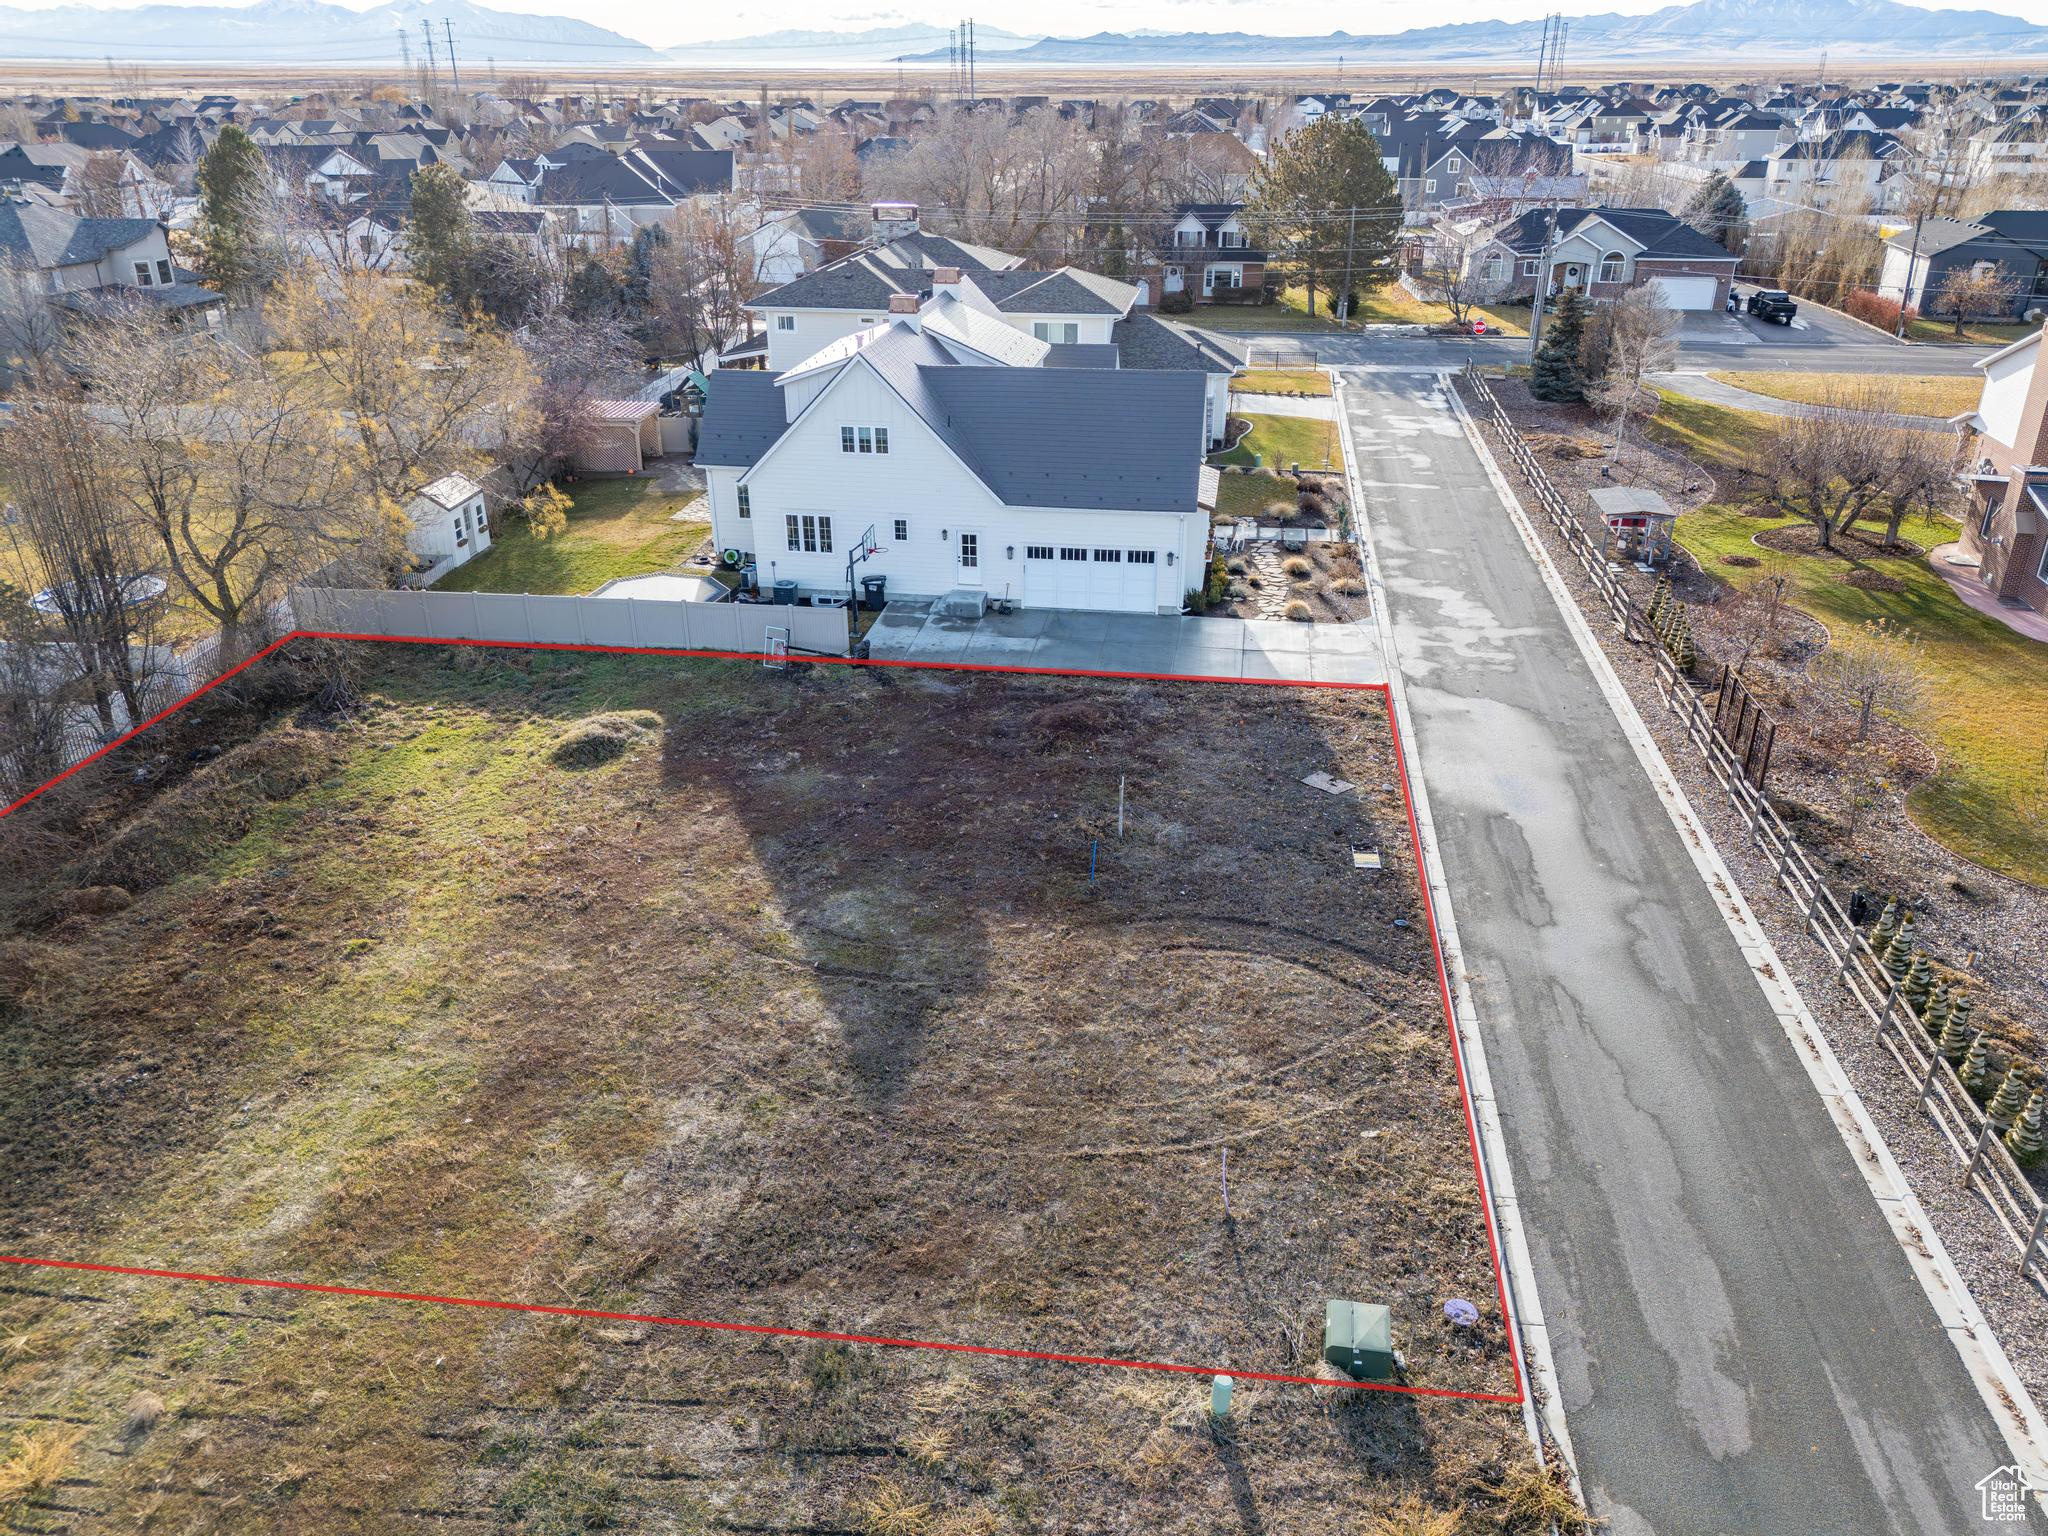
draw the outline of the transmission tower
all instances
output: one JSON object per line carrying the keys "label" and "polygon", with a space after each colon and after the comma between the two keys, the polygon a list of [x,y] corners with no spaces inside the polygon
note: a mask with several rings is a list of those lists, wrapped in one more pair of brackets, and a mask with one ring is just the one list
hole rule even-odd
{"label": "transmission tower", "polygon": [[426,50],[426,68],[430,88],[438,88],[438,69],[436,61],[435,46],[430,20],[422,16],[421,24]]}
{"label": "transmission tower", "polygon": [[459,98],[461,91],[459,68],[456,61],[455,45],[452,33],[452,22],[444,16],[444,34],[446,45],[446,52],[452,80],[453,89]]}

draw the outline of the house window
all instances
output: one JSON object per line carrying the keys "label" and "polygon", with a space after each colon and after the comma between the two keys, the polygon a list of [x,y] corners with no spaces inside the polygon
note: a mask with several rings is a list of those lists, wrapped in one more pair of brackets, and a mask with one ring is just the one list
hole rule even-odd
{"label": "house window", "polygon": [[888,454],[889,448],[888,429],[884,426],[879,426],[874,429],[875,452],[879,454]]}
{"label": "house window", "polygon": [[170,285],[175,281],[171,262],[166,259],[159,259],[156,263],[156,269],[159,281],[163,285]]}
{"label": "house window", "polygon": [[841,445],[843,453],[852,453],[856,451],[856,429],[851,426],[841,426]]}
{"label": "house window", "polygon": [[1618,252],[1608,252],[1602,258],[1599,271],[1599,280],[1603,282],[1615,283],[1623,280],[1624,256]]}
{"label": "house window", "polygon": [[1054,550],[1052,546],[1038,545],[1027,545],[1026,558],[1030,560],[1050,560],[1054,558]]}
{"label": "house window", "polygon": [[1537,274],[1539,264],[1537,260],[1524,260],[1520,269],[1523,276],[1534,278]]}
{"label": "house window", "polygon": [[1488,259],[1484,265],[1484,278],[1490,284],[1498,284],[1504,281],[1506,276],[1506,263],[1504,258],[1496,256]]}
{"label": "house window", "polygon": [[2043,583],[2048,583],[2048,544],[2044,544],[2041,558],[2037,566],[2036,580]]}
{"label": "house window", "polygon": [[893,536],[896,543],[908,543],[908,524],[906,519],[894,519],[893,524]]}
{"label": "house window", "polygon": [[1127,563],[1147,565],[1156,564],[1156,552],[1151,550],[1131,550],[1126,552]]}
{"label": "house window", "polygon": [[1980,538],[1989,538],[1992,528],[2001,504],[1998,499],[1987,499],[1979,530]]}
{"label": "house window", "polygon": [[880,454],[889,453],[887,427],[851,426],[841,426],[841,453]]}
{"label": "house window", "polygon": [[1078,323],[1066,322],[1033,322],[1033,333],[1036,339],[1052,344],[1074,344],[1078,342]]}
{"label": "house window", "polygon": [[790,332],[796,330],[796,316],[783,314],[775,316],[775,326],[778,331]]}
{"label": "house window", "polygon": [[785,519],[788,551],[792,552],[829,553],[833,550],[830,516],[821,516],[788,514]]}
{"label": "house window", "polygon": [[1425,189],[1426,193],[1434,194],[1437,190],[1437,181],[1434,179],[1429,179],[1425,181]]}
{"label": "house window", "polygon": [[739,486],[736,493],[738,518],[750,520],[751,514],[750,487]]}
{"label": "house window", "polygon": [[153,285],[152,272],[149,262],[135,262],[134,267],[137,284],[142,287],[149,287]]}
{"label": "house window", "polygon": [[863,454],[870,454],[874,452],[874,428],[864,426],[857,429],[858,435],[858,451]]}
{"label": "house window", "polygon": [[468,545],[467,519],[465,514],[458,512],[455,517],[453,523],[454,542],[458,548]]}

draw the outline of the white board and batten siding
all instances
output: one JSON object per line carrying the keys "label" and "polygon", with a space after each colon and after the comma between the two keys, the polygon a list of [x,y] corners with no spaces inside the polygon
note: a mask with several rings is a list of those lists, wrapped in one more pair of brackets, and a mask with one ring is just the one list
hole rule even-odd
{"label": "white board and batten siding", "polygon": [[408,579],[414,585],[427,586],[491,546],[491,533],[484,495],[481,491],[452,508],[441,506],[424,496],[415,496],[407,508],[412,521],[407,541],[409,552],[422,569]]}
{"label": "white board and batten siding", "polygon": [[[857,569],[856,576],[886,575],[890,597],[936,597],[965,586],[1036,606],[1111,608],[1128,612],[1178,612],[1206,554],[1207,527],[1199,514],[1010,507],[1002,503],[887,385],[863,367],[848,367],[748,476],[749,517],[740,518],[737,469],[707,467],[707,491],[718,548],[752,552],[764,587],[777,580],[796,580],[803,593],[845,594],[847,554],[871,525],[880,550]],[[843,453],[840,448],[841,426],[888,428],[889,453]],[[822,519],[829,520],[832,547],[789,547],[789,517],[798,518],[798,546],[822,545]],[[1082,564],[1121,568],[1092,572],[1085,580],[1057,566]],[[1088,561],[1061,560],[1059,550],[1088,549]],[[1033,549],[1053,549],[1051,560],[1031,558]]]}

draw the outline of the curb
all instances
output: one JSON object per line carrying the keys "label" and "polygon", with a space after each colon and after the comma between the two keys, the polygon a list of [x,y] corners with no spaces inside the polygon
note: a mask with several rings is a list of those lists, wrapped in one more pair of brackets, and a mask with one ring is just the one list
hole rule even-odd
{"label": "curb", "polygon": [[[1472,1002],[1454,910],[1434,831],[1433,817],[1420,768],[1420,749],[1408,709],[1382,573],[1359,477],[1358,458],[1347,435],[1345,476],[1352,499],[1354,529],[1364,549],[1369,593],[1385,663],[1386,697],[1398,738],[1414,745],[1401,767],[1446,978],[1447,996],[1464,1065],[1466,1095],[1484,1166],[1489,1217],[1497,1229],[1502,1258],[1501,1279],[1531,1381],[1522,1399],[1523,1425],[1540,1462],[1545,1459],[1546,1439],[1560,1451],[1574,1496],[1584,1500],[1540,1301],[1478,1014]],[[1332,369],[1340,430],[1346,422],[1344,372]]]}
{"label": "curb", "polygon": [[1444,375],[1454,408],[1518,534],[1533,557],[1583,656],[1688,850],[1765,998],[1805,1069],[1886,1222],[2013,1458],[2048,1508],[2048,1425],[2009,1360],[1814,1018],[1635,706],[1453,386]]}

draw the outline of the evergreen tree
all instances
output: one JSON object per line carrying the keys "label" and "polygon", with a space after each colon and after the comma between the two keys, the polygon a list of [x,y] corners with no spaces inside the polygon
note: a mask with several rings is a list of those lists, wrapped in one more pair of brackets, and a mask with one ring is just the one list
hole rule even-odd
{"label": "evergreen tree", "polygon": [[201,160],[195,176],[199,195],[199,261],[202,275],[211,287],[234,298],[246,298],[258,284],[263,265],[258,255],[262,238],[260,207],[266,166],[260,148],[241,126],[225,125]]}
{"label": "evergreen tree", "polygon": [[1665,642],[1667,651],[1680,672],[1690,674],[1696,665],[1697,657],[1686,609],[1682,603],[1673,603],[1673,615]]}
{"label": "evergreen tree", "polygon": [[1646,617],[1652,629],[1661,636],[1663,623],[1673,595],[1672,587],[1668,577],[1661,577],[1655,586],[1646,611]]}
{"label": "evergreen tree", "polygon": [[1348,275],[1353,284],[1367,290],[1395,276],[1394,252],[1403,217],[1399,195],[1374,135],[1359,120],[1330,114],[1285,135],[1255,175],[1245,215],[1264,240],[1274,265],[1307,288],[1309,312],[1314,315],[1317,292],[1338,292]]}
{"label": "evergreen tree", "polygon": [[1994,1071],[1985,1039],[1981,1031],[1974,1036],[1966,1053],[1960,1076],[1963,1087],[1979,1100],[1990,1090]]}
{"label": "evergreen tree", "polygon": [[1937,1044],[1940,1055],[1953,1065],[1963,1063],[1974,1035],[1968,1026],[1967,1010],[1952,1009],[1944,1022]]}
{"label": "evergreen tree", "polygon": [[2024,1166],[2037,1162],[2048,1147],[2048,1127],[2044,1127],[2044,1102],[2042,1093],[2036,1092],[2029,1097],[2024,1109],[2003,1138],[2006,1146],[2016,1160]]}
{"label": "evergreen tree", "polygon": [[1881,956],[1898,928],[1900,917],[1899,901],[1895,897],[1888,900],[1879,918],[1867,937],[1872,950]]}
{"label": "evergreen tree", "polygon": [[1901,989],[1904,1001],[1918,1014],[1926,1007],[1932,984],[1932,973],[1924,954],[1916,952],[1911,956]]}
{"label": "evergreen tree", "polygon": [[1987,1118],[2001,1130],[2011,1127],[2029,1096],[2028,1086],[2022,1078],[2018,1067],[2015,1063],[2010,1065],[1986,1108]]}
{"label": "evergreen tree", "polygon": [[1684,223],[1730,251],[1739,254],[1742,248],[1747,205],[1742,193],[1724,173],[1715,171],[1699,188],[1687,204],[1680,217]]}
{"label": "evergreen tree", "polygon": [[1925,1006],[1920,1011],[1923,1025],[1931,1035],[1939,1036],[1948,1019],[1950,1008],[1948,985],[1946,979],[1938,979],[1934,982]]}
{"label": "evergreen tree", "polygon": [[1584,403],[1586,399],[1586,380],[1579,360],[1586,322],[1585,309],[1575,290],[1565,289],[1550,310],[1532,363],[1529,390],[1536,398],[1552,402]]}
{"label": "evergreen tree", "polygon": [[475,225],[469,204],[467,185],[458,173],[443,163],[424,167],[411,178],[411,206],[404,239],[412,268],[421,279],[444,292],[452,291],[459,283],[475,239]]}
{"label": "evergreen tree", "polygon": [[1902,988],[1910,973],[1913,960],[1917,955],[1917,946],[1910,937],[1910,921],[1889,946],[1883,959],[1883,969],[1892,982]]}

